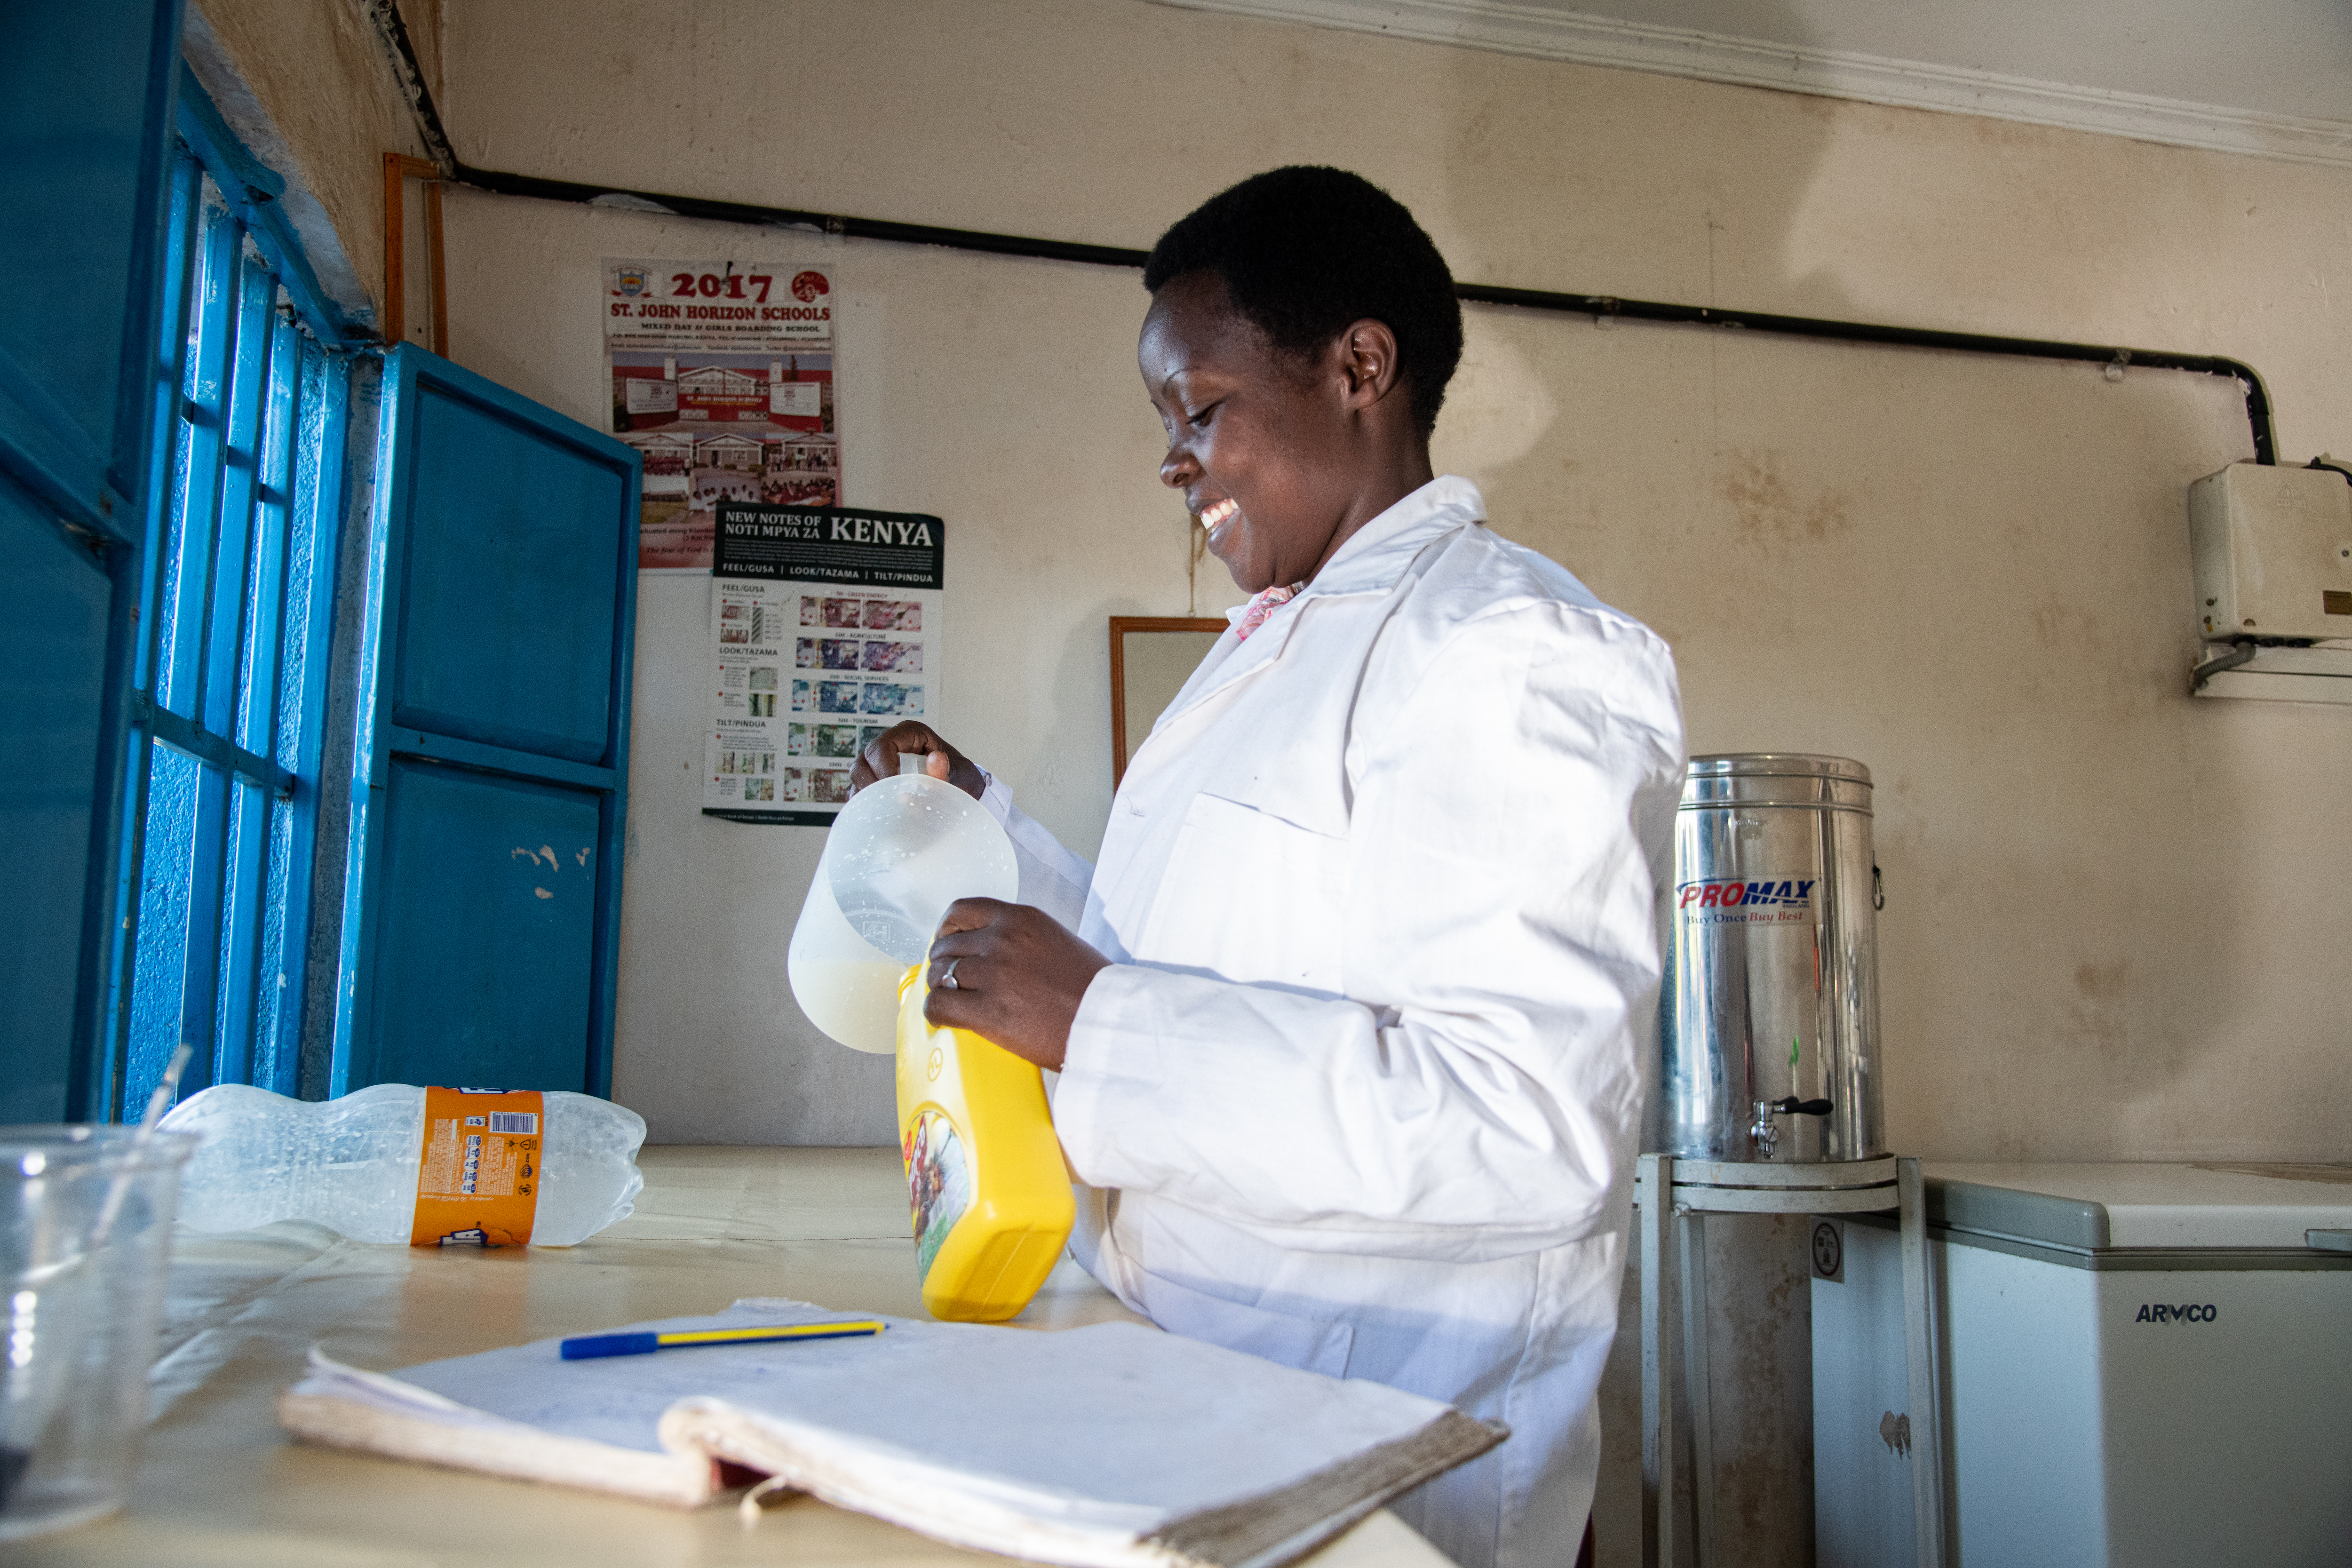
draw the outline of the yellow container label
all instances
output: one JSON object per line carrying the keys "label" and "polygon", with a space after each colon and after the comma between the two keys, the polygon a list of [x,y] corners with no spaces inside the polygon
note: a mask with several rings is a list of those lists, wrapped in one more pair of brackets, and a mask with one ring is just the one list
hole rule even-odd
{"label": "yellow container label", "polygon": [[1038,1068],[965,1030],[933,1029],[922,1016],[927,990],[919,963],[902,979],[898,1032],[897,1086],[905,1172],[924,1305],[937,1319],[996,1322],[1015,1316],[1025,1308],[1062,1255],[1075,1217],[1075,1203]]}

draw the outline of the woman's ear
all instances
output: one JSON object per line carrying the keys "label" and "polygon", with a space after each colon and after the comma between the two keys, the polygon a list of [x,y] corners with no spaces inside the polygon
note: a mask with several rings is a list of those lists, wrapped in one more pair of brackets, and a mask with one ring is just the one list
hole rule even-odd
{"label": "woman's ear", "polygon": [[1335,341],[1333,350],[1340,374],[1344,376],[1345,405],[1353,412],[1366,409],[1386,398],[1400,383],[1396,337],[1385,322],[1367,317],[1351,323]]}

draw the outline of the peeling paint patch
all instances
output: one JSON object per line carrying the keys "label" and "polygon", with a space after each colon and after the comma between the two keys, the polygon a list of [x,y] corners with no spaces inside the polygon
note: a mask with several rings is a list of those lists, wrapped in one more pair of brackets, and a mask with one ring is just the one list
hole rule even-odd
{"label": "peeling paint patch", "polygon": [[533,890],[536,897],[541,900],[551,900],[553,896],[551,890],[541,887],[535,887]]}

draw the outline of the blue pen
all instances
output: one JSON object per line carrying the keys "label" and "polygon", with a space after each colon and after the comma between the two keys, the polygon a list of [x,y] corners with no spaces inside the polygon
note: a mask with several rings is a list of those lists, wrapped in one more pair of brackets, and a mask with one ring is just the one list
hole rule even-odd
{"label": "blue pen", "polygon": [[568,1338],[561,1342],[561,1359],[574,1360],[650,1353],[659,1350],[715,1345],[875,1336],[884,1332],[887,1324],[877,1320],[691,1331],[623,1332]]}

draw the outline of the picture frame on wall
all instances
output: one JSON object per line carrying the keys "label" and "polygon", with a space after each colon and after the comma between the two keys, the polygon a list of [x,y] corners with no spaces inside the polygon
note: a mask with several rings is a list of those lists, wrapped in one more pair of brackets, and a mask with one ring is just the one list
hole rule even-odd
{"label": "picture frame on wall", "polygon": [[1129,760],[1229,624],[1223,617],[1156,617],[1114,616],[1108,618],[1110,672],[1112,760],[1115,789],[1122,778]]}

